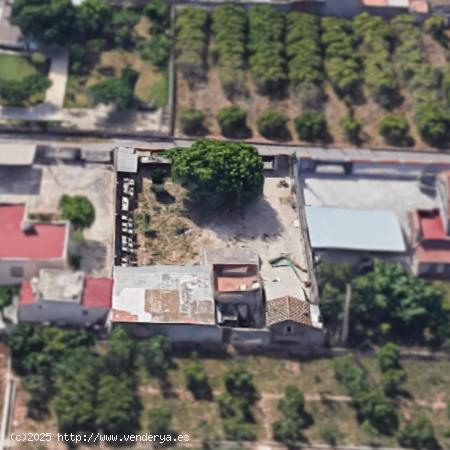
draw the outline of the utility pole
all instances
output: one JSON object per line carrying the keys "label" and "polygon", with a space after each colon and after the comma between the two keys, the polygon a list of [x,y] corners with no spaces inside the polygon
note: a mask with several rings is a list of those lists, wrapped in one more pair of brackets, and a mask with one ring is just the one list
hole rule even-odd
{"label": "utility pole", "polygon": [[352,288],[351,283],[346,283],[345,301],[344,310],[344,315],[343,319],[342,330],[341,341],[344,346],[347,344],[349,330],[350,310],[352,295]]}

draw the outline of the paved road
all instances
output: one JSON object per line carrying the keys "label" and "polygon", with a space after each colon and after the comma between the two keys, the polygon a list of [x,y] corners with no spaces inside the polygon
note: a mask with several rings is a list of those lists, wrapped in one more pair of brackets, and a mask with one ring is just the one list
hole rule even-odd
{"label": "paved road", "polygon": [[[434,162],[446,164],[450,164],[450,152],[425,152],[413,151],[409,152],[399,151],[346,148],[342,149],[307,146],[295,146],[260,144],[254,144],[262,156],[289,155],[294,153],[299,157],[308,157],[320,159],[353,160],[387,161],[418,162],[425,164]],[[59,146],[77,146],[88,149],[109,151],[116,146],[130,146],[145,149],[169,149],[177,146],[184,147],[191,145],[192,141],[183,139],[173,139],[161,140],[153,139],[123,138],[109,139],[69,137],[53,137],[46,134],[34,134],[12,135],[2,134],[0,138],[0,142],[21,141],[19,142]]]}

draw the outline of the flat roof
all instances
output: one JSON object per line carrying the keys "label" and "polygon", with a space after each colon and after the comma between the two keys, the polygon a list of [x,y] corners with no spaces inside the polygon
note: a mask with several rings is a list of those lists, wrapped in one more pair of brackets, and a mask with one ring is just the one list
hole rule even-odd
{"label": "flat roof", "polygon": [[118,172],[137,173],[138,169],[138,156],[135,152],[133,148],[127,147],[118,147],[116,154],[116,168]]}
{"label": "flat roof", "polygon": [[113,281],[112,322],[160,323],[199,324],[215,325],[215,315],[214,300],[210,266],[179,266],[162,265],[158,266],[134,267],[114,267]]}
{"label": "flat roof", "polygon": [[349,209],[328,207],[306,206],[306,214],[312,249],[335,249],[359,251],[367,251],[401,253],[406,251],[404,239],[399,221],[394,213],[389,211],[373,210]]}
{"label": "flat roof", "polygon": [[0,143],[0,165],[13,166],[29,166],[33,164],[35,158],[36,150],[36,145],[34,144]]}
{"label": "flat roof", "polygon": [[[111,308],[112,292],[112,287],[113,283],[112,279],[86,277],[82,287],[81,304],[83,308],[90,309],[102,308],[107,309]],[[37,299],[36,284],[40,282],[37,279],[37,283],[31,282],[29,281],[22,283],[19,300],[20,305],[30,305],[34,304],[39,300]],[[66,274],[66,271],[60,271]]]}
{"label": "flat roof", "polygon": [[69,226],[67,222],[53,223],[45,223],[29,222],[27,227],[24,226],[26,222],[26,209],[24,204],[0,204],[0,258],[7,259],[29,259],[40,260],[64,258],[68,239]]}
{"label": "flat roof", "polygon": [[66,270],[42,269],[39,274],[39,278],[37,282],[37,294],[42,300],[49,301],[65,302],[80,303],[82,297],[84,282],[84,273],[80,271],[75,272]]}

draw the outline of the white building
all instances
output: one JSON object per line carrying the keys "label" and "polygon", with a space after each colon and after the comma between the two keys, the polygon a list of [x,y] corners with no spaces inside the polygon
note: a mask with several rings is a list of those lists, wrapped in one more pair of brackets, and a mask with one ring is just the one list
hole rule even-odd
{"label": "white building", "polygon": [[19,320],[23,322],[40,323],[49,323],[62,326],[67,325],[84,327],[104,324],[108,315],[111,306],[112,286],[112,279],[84,277],[83,272],[76,272],[44,269],[39,272],[39,277],[34,277],[28,282],[24,282],[21,289],[19,303]]}

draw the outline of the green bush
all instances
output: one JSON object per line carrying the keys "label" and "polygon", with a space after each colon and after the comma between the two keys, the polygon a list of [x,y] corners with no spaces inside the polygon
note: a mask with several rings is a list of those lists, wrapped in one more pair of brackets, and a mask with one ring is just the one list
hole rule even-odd
{"label": "green bush", "polygon": [[271,5],[258,5],[251,8],[249,12],[249,27],[248,48],[250,52],[249,65],[253,80],[256,87],[261,93],[268,94],[274,94],[279,92],[283,87],[286,80],[283,36],[284,38],[284,15]]}
{"label": "green bush", "polygon": [[203,122],[206,115],[201,111],[192,108],[184,111],[180,114],[179,120],[181,128],[184,133],[189,135],[193,135],[198,134],[202,132],[204,127]]}
{"label": "green bush", "polygon": [[176,63],[177,67],[191,84],[198,80],[203,79],[205,75],[207,46],[207,34],[206,36],[208,13],[204,10],[199,8],[187,7],[178,11],[175,23],[175,47]]}
{"label": "green bush", "polygon": [[172,416],[172,412],[169,406],[166,405],[161,407],[151,409],[148,413],[148,421],[149,425],[148,428],[151,434],[156,435],[163,435],[167,436],[172,434],[171,426]]}
{"label": "green bush", "polygon": [[282,140],[288,138],[288,132],[287,128],[288,118],[282,113],[276,110],[270,109],[260,114],[257,123],[258,130],[261,135],[269,139],[278,140]]}
{"label": "green bush", "polygon": [[421,417],[404,426],[398,431],[397,436],[398,442],[404,447],[416,449],[424,449],[431,450],[440,448],[439,444],[436,439],[432,425],[428,418],[424,417]]}
{"label": "green bush", "polygon": [[320,23],[318,18],[314,15],[296,12],[289,12],[286,17],[286,53],[288,61],[288,75],[291,89],[295,95],[299,96],[302,103],[303,107],[318,107],[323,99],[322,85],[323,79],[322,60],[320,36]]}
{"label": "green bush", "polygon": [[324,17],[321,22],[323,32],[322,37],[322,43],[325,48],[325,68],[332,85],[337,94],[347,100],[352,100],[358,95],[360,90],[362,81],[360,65],[356,55],[355,46],[355,40],[352,31],[351,23],[343,19],[332,17]]}
{"label": "green bush", "polygon": [[303,140],[312,142],[320,140],[326,140],[328,132],[326,119],[324,113],[320,112],[305,112],[297,117],[295,120],[295,126],[299,136]]}
{"label": "green bush", "polygon": [[447,107],[440,103],[436,102],[418,104],[416,111],[416,122],[420,133],[423,139],[430,144],[436,146],[447,146],[450,138],[450,113]]}
{"label": "green bush", "polygon": [[358,419],[361,423],[368,422],[370,426],[374,428],[382,434],[391,435],[398,429],[398,418],[394,408],[385,399],[377,389],[369,384],[365,371],[361,367],[355,363],[353,356],[350,355],[336,360],[334,364],[335,375],[337,380],[345,386],[352,398],[352,404],[356,410]]}
{"label": "green bush", "polygon": [[390,52],[393,35],[393,31],[388,22],[381,17],[377,16],[371,16],[365,12],[355,17],[354,22],[355,33],[360,41],[360,48],[363,58],[365,83],[373,99],[383,107],[387,109],[391,108],[397,100],[398,96],[398,86]]}
{"label": "green bush", "polygon": [[409,125],[407,119],[403,115],[389,114],[382,119],[379,124],[379,132],[384,138],[387,143],[393,145],[404,145],[408,143],[409,137]]}
{"label": "green bush", "polygon": [[210,399],[212,394],[211,388],[206,374],[203,365],[199,361],[195,360],[188,363],[184,368],[184,374],[186,379],[186,383],[187,387],[192,393],[196,399]]}
{"label": "green bush", "polygon": [[349,112],[341,121],[341,125],[344,131],[345,136],[348,141],[352,143],[359,144],[361,140],[361,133],[363,125],[362,121],[356,118]]}
{"label": "green bush", "polygon": [[64,195],[60,198],[59,207],[63,218],[70,221],[75,228],[81,229],[89,227],[92,225],[95,219],[95,210],[93,205],[87,197],[83,196],[74,196]]}
{"label": "green bush", "polygon": [[424,31],[430,34],[437,40],[441,40],[445,35],[445,31],[448,25],[447,17],[439,16],[430,16],[425,20],[424,25]]}
{"label": "green bush", "polygon": [[218,114],[217,119],[221,128],[221,133],[225,136],[233,137],[238,136],[246,129],[246,121],[247,113],[242,109],[236,105],[232,105],[221,109]]}
{"label": "green bush", "polygon": [[283,416],[282,420],[276,421],[272,424],[272,427],[274,439],[288,445],[294,444],[299,441],[305,439],[301,431],[311,424],[311,418],[304,408],[304,397],[297,387],[293,386],[287,386],[284,391],[284,395],[278,404],[278,409]]}
{"label": "green bush", "polygon": [[156,31],[163,31],[169,26],[170,16],[170,7],[165,0],[150,0],[144,8],[144,14],[148,16],[152,21],[152,29],[153,31],[156,27]]}
{"label": "green bush", "polygon": [[150,39],[143,41],[138,41],[137,48],[140,54],[143,59],[148,60],[158,68],[162,69],[166,67],[170,56],[171,44],[170,37],[165,34],[154,34]]}
{"label": "green bush", "polygon": [[45,54],[38,52],[33,52],[31,57],[31,61],[34,66],[40,71],[44,72],[47,68],[47,58]]}
{"label": "green bush", "polygon": [[212,53],[216,54],[220,78],[224,90],[227,95],[231,96],[235,93],[243,90],[245,81],[245,46],[247,26],[247,10],[242,6],[234,4],[226,4],[214,8],[212,14],[212,32],[214,39],[214,47]]}

